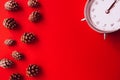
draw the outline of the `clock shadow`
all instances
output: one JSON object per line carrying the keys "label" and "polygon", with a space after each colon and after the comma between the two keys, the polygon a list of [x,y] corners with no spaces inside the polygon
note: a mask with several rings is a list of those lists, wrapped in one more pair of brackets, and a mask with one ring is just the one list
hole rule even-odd
{"label": "clock shadow", "polygon": [[117,31],[109,34],[108,33],[108,37],[107,37],[109,42],[113,48],[117,50],[119,53],[120,51],[120,30]]}

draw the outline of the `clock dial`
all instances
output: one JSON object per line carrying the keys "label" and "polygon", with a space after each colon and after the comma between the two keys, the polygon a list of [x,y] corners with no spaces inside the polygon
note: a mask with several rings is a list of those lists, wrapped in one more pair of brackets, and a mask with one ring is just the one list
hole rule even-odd
{"label": "clock dial", "polygon": [[97,30],[104,33],[107,33],[116,31],[120,29],[120,0],[90,0],[92,1],[89,5],[88,7],[90,8],[86,10],[88,10],[87,12],[87,16],[85,17],[89,16],[89,21],[88,21],[91,25],[92,23],[92,27]]}

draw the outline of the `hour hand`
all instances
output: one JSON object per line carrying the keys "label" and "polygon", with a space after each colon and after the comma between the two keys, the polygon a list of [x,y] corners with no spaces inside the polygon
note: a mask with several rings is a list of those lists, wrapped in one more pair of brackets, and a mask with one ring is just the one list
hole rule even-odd
{"label": "hour hand", "polygon": [[107,14],[109,14],[111,9],[113,8],[117,1],[118,1],[120,0],[115,0],[112,4],[105,12]]}

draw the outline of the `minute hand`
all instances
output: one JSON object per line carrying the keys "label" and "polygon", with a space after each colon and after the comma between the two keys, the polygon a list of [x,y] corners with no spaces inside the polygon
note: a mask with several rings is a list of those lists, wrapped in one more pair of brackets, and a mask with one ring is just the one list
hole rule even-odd
{"label": "minute hand", "polygon": [[113,8],[117,1],[118,0],[115,0],[111,6],[107,9],[106,14],[109,14],[111,9]]}

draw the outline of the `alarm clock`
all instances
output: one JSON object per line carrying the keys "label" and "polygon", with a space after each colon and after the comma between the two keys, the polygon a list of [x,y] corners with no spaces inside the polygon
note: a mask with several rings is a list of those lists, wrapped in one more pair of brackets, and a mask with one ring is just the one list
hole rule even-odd
{"label": "alarm clock", "polygon": [[106,33],[111,33],[119,30],[120,28],[120,0],[87,0],[84,10],[85,19],[84,17],[81,21],[85,21],[86,19],[86,21],[91,28],[96,31],[100,33],[103,33],[104,35],[104,40],[106,37]]}

